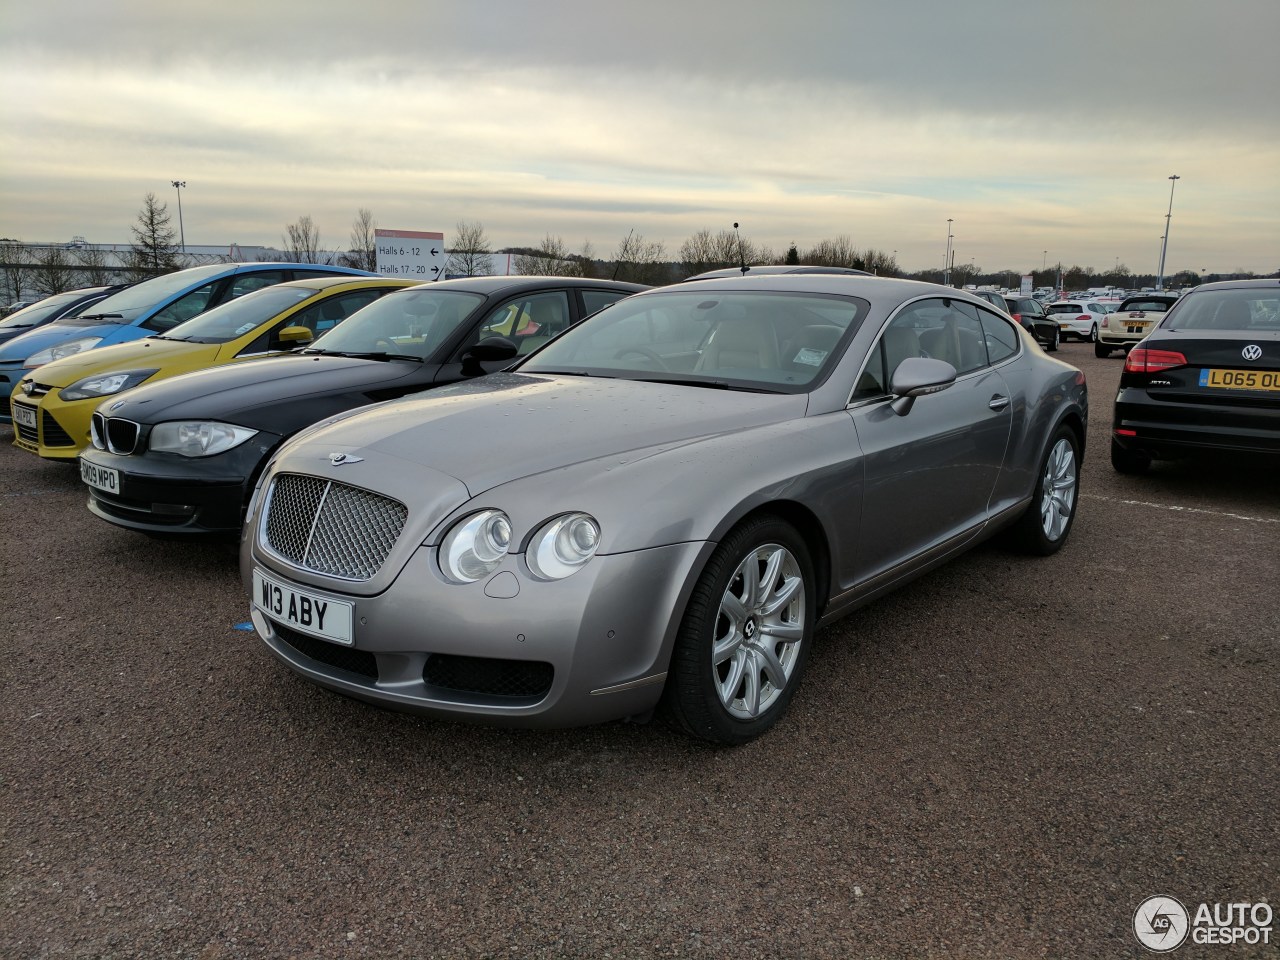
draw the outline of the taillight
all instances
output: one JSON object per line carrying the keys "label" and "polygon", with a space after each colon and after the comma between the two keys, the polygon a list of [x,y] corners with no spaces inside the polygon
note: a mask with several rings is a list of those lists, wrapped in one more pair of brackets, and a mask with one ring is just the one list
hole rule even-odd
{"label": "taillight", "polygon": [[1089,314],[1082,314],[1075,318],[1079,321],[1083,321],[1087,322],[1091,319]]}
{"label": "taillight", "polygon": [[1016,321],[1020,323],[1022,322],[1022,318],[1020,313],[1014,313],[1010,316]]}
{"label": "taillight", "polygon": [[1187,361],[1185,355],[1181,352],[1151,348],[1135,347],[1129,353],[1125,360],[1124,371],[1131,373],[1149,374],[1176,367],[1186,365]]}

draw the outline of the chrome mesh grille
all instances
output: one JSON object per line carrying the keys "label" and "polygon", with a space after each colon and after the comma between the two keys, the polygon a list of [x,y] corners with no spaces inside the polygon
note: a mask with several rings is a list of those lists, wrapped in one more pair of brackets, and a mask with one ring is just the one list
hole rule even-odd
{"label": "chrome mesh grille", "polygon": [[293,564],[322,574],[353,580],[366,580],[376,574],[399,536],[407,516],[407,508],[397,501],[353,486],[309,476],[282,474],[273,479],[264,531],[267,546]]}

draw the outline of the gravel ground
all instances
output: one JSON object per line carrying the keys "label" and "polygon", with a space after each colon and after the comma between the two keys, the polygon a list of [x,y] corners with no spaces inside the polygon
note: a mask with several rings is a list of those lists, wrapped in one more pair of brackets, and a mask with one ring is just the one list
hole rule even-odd
{"label": "gravel ground", "polygon": [[[446,724],[378,710],[307,685],[269,657],[251,632],[232,547],[153,542],[93,519],[75,471],[12,448],[0,427],[0,512],[7,611],[0,705],[6,744],[0,764],[0,955],[7,957],[291,957],[1146,957],[1131,931],[1133,911],[1145,897],[1165,893],[1187,904],[1272,901],[1280,891],[1280,770],[1280,489],[1274,469],[1237,464],[1159,465],[1147,478],[1119,478],[1107,463],[1108,419],[1121,364],[1073,342],[1059,354],[1088,372],[1094,406],[1079,516],[1069,546],[1050,559],[1028,560],[987,545],[819,634],[804,686],[785,720],[765,738],[737,750],[706,750],[655,724],[537,733]],[[1176,957],[1280,956],[1280,947],[1187,945]]]}

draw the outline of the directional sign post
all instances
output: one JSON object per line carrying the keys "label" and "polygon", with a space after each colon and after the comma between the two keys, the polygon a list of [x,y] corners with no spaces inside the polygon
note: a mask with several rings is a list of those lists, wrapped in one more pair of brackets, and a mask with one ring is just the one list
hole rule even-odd
{"label": "directional sign post", "polygon": [[448,256],[444,248],[443,233],[414,231],[375,229],[377,271],[380,275],[430,281],[444,278]]}

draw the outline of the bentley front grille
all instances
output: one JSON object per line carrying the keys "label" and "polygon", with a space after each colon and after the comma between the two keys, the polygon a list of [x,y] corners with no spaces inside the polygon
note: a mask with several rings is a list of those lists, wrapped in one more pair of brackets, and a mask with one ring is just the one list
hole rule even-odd
{"label": "bentley front grille", "polygon": [[304,475],[280,474],[272,481],[263,529],[266,546],[293,565],[325,575],[351,580],[367,580],[377,573],[399,535],[407,517],[407,508],[397,501],[353,486]]}

